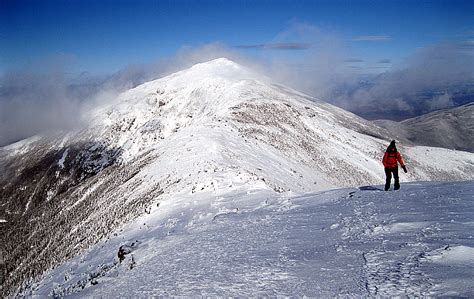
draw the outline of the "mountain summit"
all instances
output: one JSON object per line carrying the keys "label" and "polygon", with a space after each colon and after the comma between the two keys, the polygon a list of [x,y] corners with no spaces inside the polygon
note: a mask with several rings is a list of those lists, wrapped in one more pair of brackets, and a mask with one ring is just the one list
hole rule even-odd
{"label": "mountain summit", "polygon": [[[79,132],[50,136],[37,136],[0,149],[0,165],[4,170],[0,176],[2,202],[0,216],[3,234],[1,241],[5,249],[5,292],[11,292],[28,278],[36,277],[48,268],[68,259],[101,240],[128,221],[157,208],[162,203],[183,195],[220,197],[227,194],[257,190],[288,194],[381,183],[384,177],[381,159],[388,143],[386,130],[351,113],[283,86],[269,82],[266,78],[239,64],[223,58],[197,65],[163,78],[145,83],[123,93],[111,104],[93,110],[89,127]],[[474,177],[474,154],[428,147],[411,147],[400,145],[409,170],[408,175],[402,176],[402,181],[429,180],[460,180]]]}

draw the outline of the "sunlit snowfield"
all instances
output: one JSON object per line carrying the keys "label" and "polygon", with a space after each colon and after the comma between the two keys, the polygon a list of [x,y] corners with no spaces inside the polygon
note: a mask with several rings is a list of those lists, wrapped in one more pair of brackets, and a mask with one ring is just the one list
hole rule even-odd
{"label": "sunlit snowfield", "polygon": [[[470,181],[454,183],[404,183],[400,191],[384,192],[377,187],[362,187],[358,189],[343,189],[299,196],[288,194],[277,195],[266,189],[244,190],[215,196],[207,191],[193,196],[182,196],[165,202],[150,214],[127,226],[114,237],[95,246],[84,254],[46,274],[41,282],[32,288],[32,295],[117,296],[186,295],[259,296],[291,295],[305,296],[366,295],[449,295],[473,296],[474,268],[474,221],[474,183]],[[117,255],[119,248],[124,245],[127,253],[120,263]]]}

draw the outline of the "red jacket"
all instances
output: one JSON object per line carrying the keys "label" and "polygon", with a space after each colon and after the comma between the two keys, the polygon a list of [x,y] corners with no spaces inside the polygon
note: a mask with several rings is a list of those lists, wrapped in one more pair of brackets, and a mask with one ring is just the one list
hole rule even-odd
{"label": "red jacket", "polygon": [[402,167],[404,166],[404,162],[402,158],[400,153],[398,151],[394,151],[390,152],[391,151],[386,151],[382,160],[384,167],[389,168],[394,168],[398,166],[397,162],[399,162]]}

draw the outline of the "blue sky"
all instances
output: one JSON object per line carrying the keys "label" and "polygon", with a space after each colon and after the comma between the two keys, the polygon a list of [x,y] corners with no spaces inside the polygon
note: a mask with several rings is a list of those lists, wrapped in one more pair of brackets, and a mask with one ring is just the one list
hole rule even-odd
{"label": "blue sky", "polygon": [[229,47],[244,46],[235,49],[247,55],[270,56],[277,52],[294,52],[291,56],[296,57],[309,49],[275,49],[261,46],[267,44],[273,44],[300,43],[309,47],[318,47],[317,39],[307,35],[284,34],[295,24],[305,24],[324,32],[325,36],[334,36],[345,46],[348,63],[362,64],[366,67],[377,66],[377,62],[386,61],[381,67],[388,67],[393,63],[401,61],[421,47],[442,41],[455,41],[474,40],[474,1],[268,1],[56,1],[15,1],[1,0],[0,5],[0,73],[27,65],[44,58],[60,55],[68,59],[78,73],[85,71],[100,74],[115,72],[131,64],[147,63],[171,55],[184,46],[196,47],[215,42],[219,42]]}

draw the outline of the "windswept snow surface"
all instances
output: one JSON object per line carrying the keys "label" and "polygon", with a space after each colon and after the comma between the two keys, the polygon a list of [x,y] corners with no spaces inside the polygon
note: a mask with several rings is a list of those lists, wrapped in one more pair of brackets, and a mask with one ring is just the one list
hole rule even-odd
{"label": "windswept snow surface", "polygon": [[[304,296],[331,297],[336,295],[367,296],[377,295],[384,296],[406,295],[427,296],[473,296],[474,272],[474,181],[445,183],[404,183],[400,191],[384,192],[377,187],[369,186],[356,189],[344,189],[301,195],[286,193],[279,194],[267,189],[238,189],[227,193],[205,192],[193,197],[183,194],[162,203],[159,208],[116,232],[113,237],[94,246],[85,253],[46,273],[42,280],[24,294],[55,296],[123,296],[127,297],[209,295],[232,296]],[[127,253],[121,263],[117,255],[121,245]]]}

